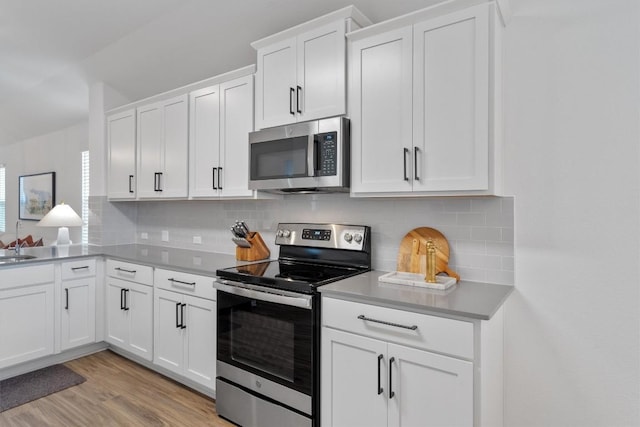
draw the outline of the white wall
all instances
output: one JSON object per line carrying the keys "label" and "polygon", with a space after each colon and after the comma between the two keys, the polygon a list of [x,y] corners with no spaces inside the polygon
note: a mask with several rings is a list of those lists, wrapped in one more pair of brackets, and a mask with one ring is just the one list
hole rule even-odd
{"label": "white wall", "polygon": [[[68,128],[6,146],[0,146],[0,164],[6,164],[6,233],[0,237],[6,243],[15,239],[15,225],[18,218],[18,177],[22,175],[56,171],[56,203],[64,202],[70,205],[77,213],[81,215],[81,152],[88,149],[88,130],[86,122]],[[19,235],[23,237],[31,233],[36,240],[43,236],[45,245],[55,241],[57,234],[57,228],[36,227],[37,221],[30,221],[24,220]],[[78,243],[81,238],[81,227],[72,227],[70,231],[71,240]]]}
{"label": "white wall", "polygon": [[516,291],[509,299],[506,312],[506,426],[640,426],[639,265],[640,210],[639,205],[639,59],[640,45],[638,0],[513,0],[514,17],[505,34],[505,139],[507,146],[507,187],[515,197],[515,229]]}

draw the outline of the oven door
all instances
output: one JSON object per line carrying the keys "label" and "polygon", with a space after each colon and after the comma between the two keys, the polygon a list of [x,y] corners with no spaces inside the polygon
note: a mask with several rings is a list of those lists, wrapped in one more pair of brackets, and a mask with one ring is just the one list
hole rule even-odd
{"label": "oven door", "polygon": [[[312,395],[313,379],[313,338],[314,319],[312,309],[312,296],[285,292],[277,295],[272,289],[265,293],[255,286],[240,284],[234,286],[228,281],[218,279],[217,308],[217,360],[223,368],[219,376],[224,376],[224,371],[237,378],[226,378],[234,382],[242,382],[238,377],[238,372],[250,374],[242,385],[248,387],[259,381],[258,377],[291,389],[308,396]],[[266,393],[266,386],[257,392]],[[268,396],[278,401],[278,396]]]}

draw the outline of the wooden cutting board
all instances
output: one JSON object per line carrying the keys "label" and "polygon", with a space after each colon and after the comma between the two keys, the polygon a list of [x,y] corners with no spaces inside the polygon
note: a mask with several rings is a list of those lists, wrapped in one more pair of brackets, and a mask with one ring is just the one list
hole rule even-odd
{"label": "wooden cutting board", "polygon": [[400,244],[397,261],[397,271],[426,274],[426,248],[428,240],[432,240],[436,248],[436,274],[443,273],[460,281],[459,275],[448,267],[450,251],[448,242],[444,235],[439,231],[435,229],[427,227],[420,227],[412,230],[404,236]]}

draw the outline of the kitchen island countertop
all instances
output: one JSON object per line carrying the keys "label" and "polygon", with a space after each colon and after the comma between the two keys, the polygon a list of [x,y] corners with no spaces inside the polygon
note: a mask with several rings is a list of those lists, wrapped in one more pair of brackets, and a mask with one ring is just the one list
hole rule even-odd
{"label": "kitchen island countertop", "polygon": [[514,289],[512,285],[504,285],[465,281],[461,281],[446,290],[439,290],[379,282],[378,277],[386,273],[385,271],[372,271],[322,286],[318,288],[323,296],[343,299],[428,314],[433,313],[438,313],[475,319],[488,320],[494,315]]}

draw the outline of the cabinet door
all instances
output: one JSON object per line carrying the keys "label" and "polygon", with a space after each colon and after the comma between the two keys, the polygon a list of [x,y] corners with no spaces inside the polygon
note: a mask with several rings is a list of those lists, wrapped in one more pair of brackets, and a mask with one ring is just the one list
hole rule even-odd
{"label": "cabinet door", "polygon": [[489,169],[489,28],[488,5],[483,5],[414,25],[414,143],[416,150],[413,154],[418,167],[414,174],[414,191],[487,190]]}
{"label": "cabinet door", "polygon": [[4,290],[0,290],[0,369],[12,365],[52,354],[54,350],[54,283],[48,283]]}
{"label": "cabinet door", "polygon": [[339,20],[333,23],[303,34],[297,37],[297,72],[298,86],[296,90],[296,100],[295,104],[298,115],[298,121],[306,121],[326,117],[344,114],[346,110],[346,84],[345,21]]}
{"label": "cabinet door", "polygon": [[89,277],[80,279],[65,281],[62,284],[61,303],[61,349],[64,350],[85,344],[91,343],[95,341],[95,291],[96,281],[95,277]]}
{"label": "cabinet door", "polygon": [[126,295],[126,301],[127,311],[129,318],[129,343],[128,350],[137,355],[151,362],[153,353],[153,330],[152,326],[153,318],[153,287],[134,283],[130,283]]}
{"label": "cabinet door", "polygon": [[162,103],[156,103],[148,106],[137,108],[137,131],[138,153],[138,176],[137,181],[138,197],[151,198],[159,197],[158,184],[159,174],[162,173],[162,153],[163,149],[162,130]]}
{"label": "cabinet door", "polygon": [[184,322],[183,316],[184,310],[182,303],[183,296],[177,293],[156,289],[155,293],[154,316],[155,321],[154,330],[155,341],[154,363],[177,373],[182,374],[184,365],[183,360],[183,348],[184,334],[182,326]]}
{"label": "cabinet door", "polygon": [[220,96],[219,85],[210,87],[190,93],[189,134],[189,150],[190,162],[189,197],[214,197],[218,195],[217,185],[218,177],[217,169],[220,165],[219,153],[220,149]]}
{"label": "cabinet door", "polygon": [[105,310],[106,316],[106,335],[105,340],[111,344],[125,349],[129,341],[129,319],[127,313],[124,309],[124,291],[130,282],[125,281],[107,276],[106,285],[106,306]]}
{"label": "cabinet door", "polygon": [[108,197],[112,199],[131,199],[136,197],[135,187],[136,169],[136,113],[134,109],[107,117],[108,161],[108,176],[107,180],[108,190]]}
{"label": "cabinet door", "polygon": [[188,191],[188,95],[182,95],[163,102],[162,107],[163,125],[162,129],[163,141],[163,149],[161,158],[163,167],[159,179],[160,196],[166,198],[186,198]]}
{"label": "cabinet door", "polygon": [[389,427],[405,427],[418,426],[422,427],[465,426],[473,426],[473,363],[393,344],[388,344],[389,365],[391,382],[388,387],[393,391],[394,395],[389,401]]}
{"label": "cabinet door", "polygon": [[322,328],[321,363],[321,421],[323,426],[344,427],[371,427],[387,425],[387,383],[386,356],[387,344],[384,342],[328,328]]}
{"label": "cabinet door", "polygon": [[250,197],[253,193],[248,187],[249,165],[249,152],[248,133],[253,130],[253,76],[246,76],[220,85],[221,100],[220,117],[221,143],[220,153],[221,161],[219,165],[222,169],[218,186],[220,190],[220,195],[224,197]]}
{"label": "cabinet door", "polygon": [[258,129],[296,122],[295,98],[296,84],[296,41],[295,37],[259,50],[257,59],[256,90],[256,129]]}
{"label": "cabinet door", "polygon": [[351,184],[353,192],[400,192],[411,191],[412,109],[412,28],[408,27],[353,42],[350,47],[350,101],[352,148],[352,180]]}
{"label": "cabinet door", "polygon": [[216,302],[205,299],[188,296],[184,296],[185,309],[184,330],[186,334],[184,348],[184,376],[212,389],[215,387],[216,367]]}

